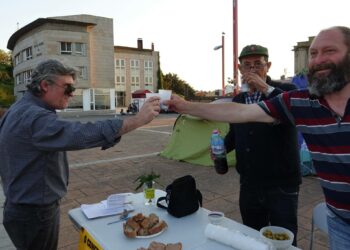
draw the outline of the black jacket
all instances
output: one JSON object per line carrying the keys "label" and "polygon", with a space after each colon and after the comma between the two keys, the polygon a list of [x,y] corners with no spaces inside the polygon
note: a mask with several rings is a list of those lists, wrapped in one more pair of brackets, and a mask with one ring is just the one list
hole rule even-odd
{"label": "black jacket", "polygon": [[[225,138],[225,145],[228,152],[236,149],[236,168],[240,176],[240,184],[248,187],[261,187],[292,186],[299,185],[301,181],[299,153],[297,143],[297,132],[295,126],[289,123],[275,124],[252,122],[253,123],[234,124],[230,124],[230,129]],[[266,82],[276,89],[270,94],[269,98],[273,97],[285,91],[296,89],[295,85],[291,84],[284,84],[272,81],[269,77]],[[233,98],[233,102],[241,103],[245,103],[244,94],[241,93]],[[265,100],[267,97],[263,94],[261,100]]]}

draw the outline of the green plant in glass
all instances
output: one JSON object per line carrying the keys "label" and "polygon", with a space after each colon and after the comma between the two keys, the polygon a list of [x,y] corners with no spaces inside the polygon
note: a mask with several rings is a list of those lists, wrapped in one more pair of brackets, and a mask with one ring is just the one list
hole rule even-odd
{"label": "green plant in glass", "polygon": [[143,187],[144,197],[145,195],[146,201],[146,205],[152,204],[152,200],[154,199],[155,195],[155,191],[154,184],[159,182],[155,181],[161,176],[158,174],[154,173],[153,169],[150,174],[143,174],[138,177],[137,178],[134,182],[139,182],[138,186],[135,188],[136,192],[139,188]]}

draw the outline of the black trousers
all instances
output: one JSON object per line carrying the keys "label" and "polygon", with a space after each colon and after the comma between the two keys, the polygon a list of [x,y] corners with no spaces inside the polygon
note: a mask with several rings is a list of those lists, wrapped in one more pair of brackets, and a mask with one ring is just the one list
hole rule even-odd
{"label": "black trousers", "polygon": [[15,246],[19,250],[56,250],[58,245],[59,228],[60,218],[60,209],[59,200],[51,204],[42,206],[34,205],[24,205],[12,204],[8,202],[5,202],[3,213],[3,224],[7,233]]}
{"label": "black trousers", "polygon": [[270,225],[283,227],[288,229],[294,233],[294,238],[293,245],[296,246],[297,233],[298,229],[297,218],[297,214],[299,190],[299,186],[264,188],[254,188],[241,186],[239,202],[242,219],[244,224],[257,230],[259,230],[263,227]]}

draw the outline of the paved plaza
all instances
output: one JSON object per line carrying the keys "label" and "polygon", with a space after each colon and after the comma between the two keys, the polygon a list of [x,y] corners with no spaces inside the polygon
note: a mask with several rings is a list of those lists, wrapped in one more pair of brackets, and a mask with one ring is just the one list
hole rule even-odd
{"label": "paved plaza", "polygon": [[[169,141],[176,117],[174,114],[162,114],[150,124],[123,136],[121,142],[114,147],[104,151],[99,149],[92,149],[69,152],[70,172],[68,194],[63,199],[61,205],[61,220],[59,249],[78,249],[79,233],[68,217],[68,211],[79,206],[83,203],[87,204],[101,201],[111,194],[123,192],[134,192],[136,177],[147,171],[153,170],[161,175],[159,182],[164,185],[158,187],[162,189],[176,178],[188,174],[195,176],[197,184],[203,195],[203,205],[206,209],[223,211],[228,218],[241,222],[238,204],[239,190],[239,177],[234,168],[230,169],[226,175],[218,175],[212,167],[205,167],[167,159],[158,155]],[[300,192],[298,216],[299,222],[298,247],[302,249],[309,249],[312,210],[315,205],[323,200],[323,195],[318,180],[314,177],[304,177]],[[327,242],[327,236],[317,231],[315,235],[314,249],[321,250],[328,249]],[[15,249],[8,238],[2,224],[0,224],[0,250]],[[4,201],[3,193],[0,189],[0,204]],[[2,223],[2,205],[0,217]],[[196,142],[183,142],[187,144]]]}

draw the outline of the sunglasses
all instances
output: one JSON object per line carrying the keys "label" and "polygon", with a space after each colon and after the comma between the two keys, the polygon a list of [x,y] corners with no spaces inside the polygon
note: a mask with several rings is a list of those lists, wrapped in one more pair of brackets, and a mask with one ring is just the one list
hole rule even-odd
{"label": "sunglasses", "polygon": [[72,85],[74,84],[66,84],[63,86],[56,84],[58,83],[53,83],[57,86],[61,88],[64,88],[64,94],[68,96],[69,96],[77,89]]}

